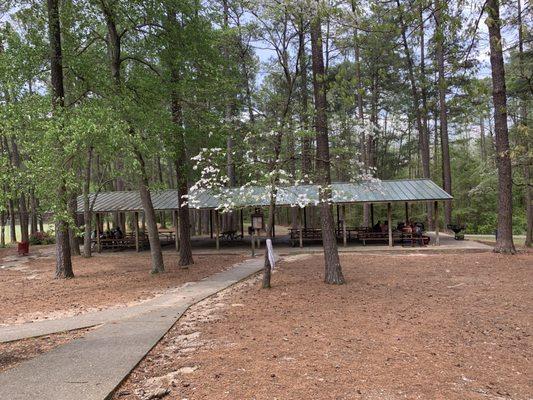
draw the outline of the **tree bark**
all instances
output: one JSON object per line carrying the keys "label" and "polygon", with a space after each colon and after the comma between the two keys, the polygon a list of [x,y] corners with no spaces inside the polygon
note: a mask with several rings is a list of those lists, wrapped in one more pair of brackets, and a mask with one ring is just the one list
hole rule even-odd
{"label": "tree bark", "polygon": [[176,173],[178,181],[178,198],[179,208],[178,212],[179,224],[179,239],[180,243],[179,248],[179,266],[184,267],[194,264],[191,241],[189,206],[184,197],[184,196],[188,195],[188,184],[187,177],[182,168],[180,168],[180,161],[182,161],[182,157],[178,157],[179,160],[176,163]]}
{"label": "tree bark", "polygon": [[480,153],[481,159],[483,162],[487,162],[486,144],[484,120],[483,116],[480,116]]}
{"label": "tree bark", "polygon": [[498,172],[498,230],[497,241],[493,251],[503,253],[515,253],[512,232],[512,175],[507,120],[507,110],[505,76],[504,62],[502,48],[502,41],[500,28],[501,24],[499,9],[499,0],[487,0],[486,9],[488,16],[486,22],[489,31],[490,55],[492,82],[492,94],[494,110],[496,149],[496,156]]}
{"label": "tree bark", "polygon": [[69,213],[72,219],[72,226],[69,230],[69,240],[71,251],[71,255],[75,255],[79,256],[81,254],[80,251],[79,241],[74,227],[78,227],[77,203],[77,197],[74,193],[70,198],[69,203],[69,208],[68,206]]}
{"label": "tree bark", "polygon": [[[276,204],[275,198],[277,190],[273,189],[270,197],[268,218],[266,228],[266,234],[267,238],[272,240],[273,234],[274,215],[276,208],[275,206]],[[272,268],[268,254],[268,249],[265,244],[264,265],[263,269],[262,286],[263,289],[267,289],[271,288],[271,274]]]}
{"label": "tree bark", "polygon": [[31,208],[30,229],[30,234],[35,234],[38,230],[38,214],[37,199],[36,199],[34,190],[33,187],[30,191],[30,202]]}
{"label": "tree bark", "polygon": [[[59,4],[59,0],[47,0],[50,53],[50,61],[52,96],[52,102],[54,109],[60,108],[64,107],[64,101],[65,93],[64,91],[61,34]],[[69,239],[69,229],[68,222],[61,218],[57,218],[55,226],[56,248],[56,278],[70,278],[74,277],[72,269],[71,255]],[[68,210],[68,199],[65,181],[60,183],[58,190],[58,200],[64,204],[64,209]]]}
{"label": "tree bark", "polygon": [[84,235],[83,256],[86,258],[90,258],[92,255],[91,245],[92,245],[91,239],[92,233],[92,213],[90,207],[90,201],[89,197],[91,176],[92,165],[93,147],[89,146],[87,153],[87,161],[85,173],[85,179],[83,187],[84,216],[85,227],[84,231]]}
{"label": "tree bark", "polygon": [[9,222],[10,230],[10,242],[12,243],[17,243],[16,228],[15,209],[13,200],[9,198],[8,203]]}
{"label": "tree bark", "polygon": [[150,250],[152,262],[151,273],[154,274],[163,272],[165,271],[158,229],[156,221],[156,217],[151,197],[149,186],[149,179],[147,175],[145,162],[143,156],[135,149],[137,160],[139,161],[141,172],[141,178],[139,188],[141,201],[146,222],[146,226],[148,231],[148,237],[150,246]]}
{"label": "tree bark", "polygon": [[[18,198],[18,206],[19,220],[21,235],[21,242],[29,242],[29,232],[28,228],[29,222],[29,216],[27,208],[26,199],[26,194],[22,191],[21,191]],[[14,137],[11,137],[11,148],[12,166],[18,170],[23,168],[17,144]]]}
{"label": "tree bark", "polygon": [[[417,127],[419,140],[419,151],[421,156],[423,177],[429,179],[430,177],[430,164],[429,141],[428,133],[425,128],[423,117],[423,111],[420,106],[420,97],[416,82],[415,72],[415,68],[407,38],[407,29],[403,17],[403,12],[399,0],[396,0],[398,10],[400,11],[401,35],[406,58],[406,62],[410,85],[413,104],[413,110],[415,114],[415,119]],[[433,225],[433,211],[431,202],[426,203],[427,215],[427,222],[430,229]],[[423,28],[424,24],[422,19],[421,26],[421,60],[423,60],[424,54],[424,40]],[[421,70],[423,67],[423,61],[421,61]]]}
{"label": "tree bark", "polygon": [[[178,209],[179,227],[179,266],[184,267],[194,264],[191,242],[191,228],[189,206],[184,196],[188,196],[188,184],[189,162],[187,155],[184,127],[183,112],[179,94],[176,88],[179,82],[180,72],[174,64],[173,59],[167,60],[171,80],[171,84],[175,87],[170,92],[171,113],[176,135],[176,154],[175,167],[177,182],[179,211]],[[178,30],[179,28],[174,9],[169,9],[167,12],[167,21],[170,26]],[[177,50],[172,37],[170,37],[168,45],[170,50],[170,56],[176,54]]]}
{"label": "tree bark", "polygon": [[320,196],[320,204],[322,235],[325,263],[325,282],[329,284],[341,284],[345,283],[339,258],[334,226],[333,215],[329,201],[331,193],[331,180],[329,146],[329,141],[327,127],[327,107],[325,77],[321,32],[321,22],[318,13],[311,22],[312,65],[313,71],[313,80],[315,104],[315,122],[317,150],[317,162],[316,160],[317,181],[321,185]]}
{"label": "tree bark", "polygon": [[[524,151],[526,159],[523,165],[523,172],[525,184],[524,196],[526,211],[526,221],[527,219],[525,246],[528,247],[533,247],[533,185],[531,181],[531,170],[532,166],[530,161],[529,152],[530,138],[527,134],[524,141]],[[522,80],[525,77],[524,64],[523,60],[524,56],[523,41],[524,43],[524,29],[523,25],[521,0],[517,0],[518,43],[519,53],[519,69]],[[528,133],[528,102],[522,98],[521,111],[521,124]]]}
{"label": "tree bark", "polygon": [[5,235],[5,226],[6,220],[5,211],[1,211],[0,214],[0,247],[4,247],[6,246]]}
{"label": "tree bark", "polygon": [[301,141],[301,169],[303,182],[309,182],[312,171],[311,152],[311,138],[308,134],[309,128],[308,101],[308,79],[307,58],[305,48],[305,23],[302,15],[298,28],[299,44],[300,84],[300,124],[303,135]]}
{"label": "tree bark", "polygon": [[[442,16],[442,5],[441,0],[435,0],[435,13],[434,13],[436,25],[435,39],[436,47],[435,46],[438,75],[439,110],[440,120],[440,131],[442,155],[443,188],[447,193],[452,194],[452,185],[449,146],[447,111],[446,95],[447,85],[445,76],[444,61],[444,34]],[[445,222],[445,226],[451,224],[452,216],[452,202],[447,201],[445,204],[445,210],[444,214]]]}

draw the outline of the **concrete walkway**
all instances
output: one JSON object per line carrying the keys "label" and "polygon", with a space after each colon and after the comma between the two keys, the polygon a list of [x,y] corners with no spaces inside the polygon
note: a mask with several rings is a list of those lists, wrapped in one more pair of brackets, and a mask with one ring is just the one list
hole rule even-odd
{"label": "concrete walkway", "polygon": [[[44,321],[59,325],[68,320],[61,330],[73,329],[76,323],[93,325],[100,319],[103,326],[78,339],[72,341],[49,352],[21,364],[0,374],[0,399],[19,400],[37,399],[42,400],[103,400],[113,391],[148,352],[164,335],[190,306],[244,279],[260,270],[263,264],[263,258],[259,257],[236,265],[232,269],[215,274],[203,280],[182,287],[174,293],[159,297],[149,304],[145,302],[128,315],[124,309],[112,310],[93,319],[88,315],[55,321]],[[44,327],[40,332],[53,329],[55,325],[43,323],[28,324]],[[25,335],[30,335],[32,331],[30,327],[18,326]],[[4,337],[15,337],[16,333],[12,330],[9,336],[4,331]]]}

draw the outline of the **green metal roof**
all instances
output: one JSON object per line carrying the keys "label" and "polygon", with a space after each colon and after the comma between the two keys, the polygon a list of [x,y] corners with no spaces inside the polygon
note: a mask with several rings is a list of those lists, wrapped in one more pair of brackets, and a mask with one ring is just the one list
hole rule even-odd
{"label": "green metal roof", "polygon": [[[429,179],[407,179],[405,180],[377,181],[367,181],[359,183],[332,183],[332,204],[366,203],[448,201],[454,198]],[[233,208],[269,206],[269,192],[267,188],[256,186],[235,188],[224,188],[217,192],[204,190],[191,193],[189,202],[190,208],[201,209],[217,209],[229,206]],[[90,203],[94,202],[93,212],[136,211],[142,211],[142,205],[138,191],[117,191],[115,192],[102,192],[90,195]],[[307,204],[318,204],[318,185],[299,185],[280,188],[276,198],[276,204],[283,206],[303,206]],[[154,209],[159,211],[174,210],[178,209],[178,195],[177,190],[163,190],[151,192]],[[83,198],[79,195],[77,212],[83,212]]]}

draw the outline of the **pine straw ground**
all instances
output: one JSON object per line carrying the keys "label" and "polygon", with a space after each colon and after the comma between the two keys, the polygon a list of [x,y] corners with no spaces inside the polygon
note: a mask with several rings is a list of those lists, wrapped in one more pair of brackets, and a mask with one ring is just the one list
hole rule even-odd
{"label": "pine straw ground", "polygon": [[347,285],[329,286],[322,283],[323,261],[322,256],[290,256],[273,275],[272,290],[261,290],[258,278],[246,281],[193,307],[149,354],[115,393],[114,400],[159,398],[170,399],[445,399],[531,399],[533,388],[531,311],[533,304],[533,253],[505,257],[488,252],[475,254],[419,254],[401,255],[363,254],[341,255]]}
{"label": "pine straw ground", "polygon": [[31,248],[33,255],[47,254],[13,268],[9,266],[14,262],[8,262],[5,257],[16,254],[16,248],[11,248],[0,256],[0,262],[5,268],[0,268],[0,324],[8,324],[69,316],[110,307],[125,307],[150,298],[169,289],[177,287],[187,282],[197,281],[215,273],[229,268],[234,264],[242,260],[243,256],[229,255],[203,255],[195,257],[195,264],[186,269],[180,269],[177,264],[178,257],[175,250],[168,248],[163,252],[167,271],[162,274],[150,275],[150,254],[147,250],[139,253],[132,251],[104,252],[88,259],[78,256],[73,258],[74,279],[62,280],[54,279],[55,259],[50,246],[40,249],[36,247]]}

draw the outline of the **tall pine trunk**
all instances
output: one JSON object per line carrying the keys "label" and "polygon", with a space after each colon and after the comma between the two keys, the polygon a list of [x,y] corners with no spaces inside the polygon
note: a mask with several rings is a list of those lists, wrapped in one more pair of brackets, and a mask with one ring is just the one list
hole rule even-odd
{"label": "tall pine trunk", "polygon": [[[360,48],[357,28],[355,28],[353,33],[354,43],[354,64],[355,68],[356,90],[357,110],[358,118],[361,124],[364,124],[363,95],[364,90],[362,84],[361,71]],[[364,130],[363,130],[361,135],[360,142],[361,161],[365,169],[369,169],[369,161],[367,155],[367,139]],[[370,205],[364,202],[363,207],[363,226],[368,227],[371,225],[370,220]],[[356,4],[354,0],[351,0],[351,9],[355,17],[356,9]]]}
{"label": "tall pine trunk", "polygon": [[[406,63],[410,84],[413,106],[418,133],[419,141],[419,151],[421,156],[423,177],[429,179],[430,177],[430,165],[429,142],[428,134],[424,123],[423,112],[423,108],[421,108],[419,92],[416,81],[414,61],[412,57],[407,38],[407,28],[404,21],[399,0],[397,0],[397,7],[400,11],[400,17],[402,41],[406,58]],[[428,227],[433,227],[433,209],[432,204],[430,201],[427,205],[427,217]],[[423,20],[421,23],[421,59],[423,59]],[[422,60],[420,65],[423,65]]]}
{"label": "tall pine trunk", "polygon": [[71,255],[80,255],[80,249],[78,237],[74,228],[74,227],[78,228],[77,202],[77,196],[73,194],[70,196],[69,203],[69,208],[68,206],[69,213],[72,219],[72,225],[69,230],[69,239],[71,251]]}
{"label": "tall pine trunk", "polygon": [[[59,0],[47,0],[49,31],[51,80],[54,110],[64,107],[64,96],[63,71],[60,21],[59,4]],[[69,238],[69,229],[68,222],[60,218],[56,220],[55,228],[56,250],[56,278],[70,278],[74,277],[72,266]],[[68,198],[65,181],[63,181],[57,190],[58,200],[62,202],[66,211],[68,208]]]}
{"label": "tall pine trunk", "polygon": [[[21,242],[29,242],[29,232],[28,228],[29,222],[29,216],[27,208],[26,199],[26,195],[24,192],[20,192],[18,199],[18,204],[19,220],[21,236]],[[15,138],[11,137],[11,149],[12,165],[15,169],[20,170],[23,168],[17,143],[16,144]]]}
{"label": "tall pine trunk", "polygon": [[492,92],[494,111],[496,154],[498,173],[498,235],[494,251],[502,253],[515,253],[512,232],[512,175],[507,120],[507,109],[505,75],[501,33],[500,27],[501,23],[499,9],[499,0],[487,0],[486,9],[488,16],[486,22],[489,32],[491,73],[492,77]]}
{"label": "tall pine trunk", "polygon": [[[448,125],[446,97],[447,85],[445,74],[444,59],[444,35],[442,11],[443,5],[440,0],[435,0],[435,11],[434,15],[436,24],[435,39],[436,46],[435,46],[438,76],[439,115],[440,119],[440,134],[442,153],[442,162],[443,188],[447,193],[452,194],[452,186],[449,144]],[[452,202],[445,202],[445,214],[444,212],[445,225],[451,224],[452,216]]]}
{"label": "tall pine trunk", "polygon": [[30,204],[31,208],[30,227],[30,234],[35,234],[38,230],[38,213],[37,200],[35,196],[35,192],[33,188],[30,191]]}
{"label": "tall pine trunk", "polygon": [[[526,159],[523,165],[523,172],[525,184],[524,194],[524,198],[526,210],[526,221],[527,219],[525,246],[528,247],[533,247],[533,186],[531,183],[531,170],[532,166],[530,161],[529,152],[530,137],[526,134],[524,142],[524,151]],[[524,51],[523,47],[524,39],[524,31],[522,15],[522,7],[521,0],[517,0],[518,40],[519,58],[519,70],[522,78],[526,75],[524,69]],[[528,103],[526,99],[521,99],[521,114],[520,123],[527,133],[528,132]]]}
{"label": "tall pine trunk", "polygon": [[[173,58],[177,52],[176,45],[173,34],[168,38],[169,57],[166,61],[170,74],[172,89],[170,92],[170,98],[172,118],[176,140],[176,159],[174,163],[177,181],[178,197],[178,204],[179,208],[178,212],[179,226],[179,266],[184,267],[194,264],[191,241],[191,233],[190,212],[187,200],[188,190],[189,161],[187,157],[187,151],[185,137],[183,111],[179,93],[176,88],[179,86],[180,72]],[[181,28],[180,23],[178,22],[175,10],[170,7],[167,11],[167,20],[169,33],[178,33]]]}
{"label": "tall pine trunk", "polygon": [[308,182],[312,172],[311,151],[311,138],[308,133],[309,129],[309,124],[308,105],[309,101],[308,90],[308,77],[307,58],[305,46],[305,25],[303,17],[302,15],[298,26],[299,46],[300,84],[300,94],[299,98],[300,102],[300,122],[301,130],[305,133],[301,139],[301,169],[303,181]]}
{"label": "tall pine trunk", "polygon": [[91,249],[92,241],[91,243],[92,229],[92,213],[90,207],[90,201],[89,197],[91,176],[92,165],[93,147],[89,146],[87,153],[87,161],[85,173],[85,179],[83,187],[84,216],[84,220],[85,226],[84,233],[83,256],[86,258],[90,258],[92,254],[91,253]]}
{"label": "tall pine trunk", "polygon": [[331,195],[331,180],[329,146],[329,141],[327,127],[327,108],[325,75],[322,44],[321,23],[318,12],[311,22],[311,36],[313,79],[315,106],[315,117],[317,150],[316,154],[317,158],[316,162],[317,180],[321,186],[320,195],[320,205],[322,236],[325,262],[325,282],[329,284],[343,284],[345,281],[342,272],[338,251],[334,225],[333,214],[329,200]]}
{"label": "tall pine trunk", "polygon": [[5,211],[0,211],[0,247],[4,247],[6,246],[5,235],[5,226],[6,220]]}
{"label": "tall pine trunk", "polygon": [[17,243],[16,228],[15,209],[13,200],[9,198],[8,203],[9,222],[10,232],[10,242],[12,243]]}

